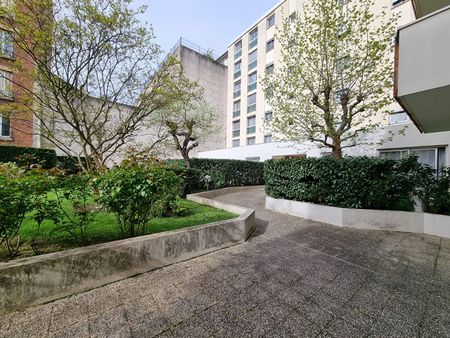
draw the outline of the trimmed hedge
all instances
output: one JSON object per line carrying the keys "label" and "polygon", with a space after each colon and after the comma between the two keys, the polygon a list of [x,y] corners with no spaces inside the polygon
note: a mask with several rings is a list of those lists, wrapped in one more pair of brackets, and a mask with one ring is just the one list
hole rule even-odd
{"label": "trimmed hedge", "polygon": [[42,165],[43,168],[46,169],[54,168],[57,164],[57,158],[55,150],[35,148],[26,147],[4,146],[0,146],[0,162],[4,163],[9,162],[15,163],[19,166],[29,166],[35,164]]}
{"label": "trimmed hedge", "polygon": [[245,161],[239,160],[211,159],[191,159],[191,169],[184,168],[183,162],[178,160],[168,161],[177,168],[173,169],[183,176],[185,181],[184,188],[184,195],[195,192],[207,190],[207,184],[205,180],[205,176],[209,176],[211,180],[209,186],[209,190],[240,186],[264,185],[264,164],[260,162]]}
{"label": "trimmed hedge", "polygon": [[211,189],[219,189],[229,187],[243,186],[264,185],[264,163],[259,162],[236,160],[214,159],[191,159],[191,168],[198,171],[202,179],[208,174],[211,178]]}
{"label": "trimmed hedge", "polygon": [[330,157],[324,158],[291,159],[283,160],[270,160],[265,163],[265,171],[266,193],[272,197],[346,208],[414,211],[413,195],[421,183],[430,178],[422,170],[415,158],[399,161],[387,159],[362,157],[337,160]]}

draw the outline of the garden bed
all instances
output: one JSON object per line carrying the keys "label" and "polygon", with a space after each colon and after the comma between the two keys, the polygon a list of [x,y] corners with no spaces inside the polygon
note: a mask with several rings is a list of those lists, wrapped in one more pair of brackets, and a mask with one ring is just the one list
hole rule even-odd
{"label": "garden bed", "polygon": [[[76,240],[63,228],[58,226],[53,222],[48,220],[44,221],[39,232],[36,245],[39,250],[40,254],[44,254],[86,246],[109,242],[119,240],[122,238],[116,218],[114,214],[101,210],[96,210],[95,205],[89,207],[96,212],[92,222],[86,229],[85,237],[88,238],[82,245]],[[169,231],[231,219],[237,217],[236,215],[227,211],[214,208],[183,199],[179,200],[178,204],[183,210],[184,215],[180,216],[166,217],[160,217],[152,219],[146,227],[144,233],[146,235]],[[30,216],[23,221],[19,234],[22,243],[16,259],[35,255],[30,246],[30,243],[33,239],[36,226],[34,221]],[[11,260],[5,247],[0,247],[0,262]]]}

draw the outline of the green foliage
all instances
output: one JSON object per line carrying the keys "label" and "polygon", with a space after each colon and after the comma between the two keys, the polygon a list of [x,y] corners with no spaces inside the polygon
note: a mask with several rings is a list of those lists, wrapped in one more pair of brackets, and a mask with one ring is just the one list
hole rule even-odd
{"label": "green foliage", "polygon": [[450,168],[447,168],[442,171],[442,175],[435,179],[433,174],[426,174],[425,179],[421,181],[421,197],[424,203],[424,211],[430,213],[439,214],[450,215]]}
{"label": "green foliage", "polygon": [[34,212],[33,216],[39,227],[44,219],[53,217],[54,205],[48,201],[44,201],[47,195],[47,191],[52,187],[53,181],[46,175],[39,172],[32,171],[25,173],[13,165],[3,165],[0,171],[0,244],[6,244],[10,256],[14,256],[19,248],[20,244],[20,238],[18,234],[26,215],[31,212]]}
{"label": "green foliage", "polygon": [[413,211],[415,206],[412,197],[419,189],[428,176],[414,157],[401,161],[397,161],[386,159],[362,157],[337,160],[330,157],[324,158],[293,159],[285,160],[271,160],[266,162],[265,167],[266,193],[271,197],[280,198],[347,208],[394,210]]}
{"label": "green foliage", "polygon": [[58,187],[54,191],[58,208],[60,212],[64,217],[61,218],[60,225],[66,232],[70,234],[72,238],[82,244],[86,244],[86,229],[92,222],[94,215],[95,207],[92,206],[93,192],[91,175],[79,174],[60,178]]}
{"label": "green foliage", "polygon": [[[264,164],[259,162],[233,160],[217,159],[191,159],[191,168],[196,171],[189,173],[193,179],[199,175],[200,180],[195,185],[193,181],[189,183],[189,188],[195,190],[203,190],[207,189],[209,185],[209,189],[219,189],[229,187],[241,186],[262,185],[264,184]],[[211,180],[209,184],[205,179],[206,176],[209,176]]]}
{"label": "green foliage", "polygon": [[21,167],[29,167],[32,165],[38,165],[45,169],[49,169],[55,167],[57,163],[57,158],[55,150],[22,147],[6,146],[0,146],[0,163],[11,162],[16,164]]}
{"label": "green foliage", "polygon": [[393,70],[391,50],[393,37],[397,27],[396,16],[375,8],[375,1],[310,0],[305,2],[300,12],[285,18],[283,24],[277,32],[277,40],[281,47],[280,67],[275,69],[274,73],[266,75],[261,81],[268,101],[273,109],[273,117],[266,127],[266,131],[276,135],[279,139],[297,142],[302,141],[311,141],[322,147],[330,148],[335,157],[341,158],[343,148],[355,146],[365,134],[378,127],[381,119],[375,117],[387,110],[392,101],[391,95]]}
{"label": "green foliage", "polygon": [[107,210],[115,214],[123,237],[131,237],[143,234],[146,226],[153,217],[163,214],[169,204],[175,201],[180,192],[181,178],[173,171],[163,168],[141,167],[136,167],[130,168],[117,168],[105,173],[96,180],[96,186],[99,194],[98,201],[107,208]]}
{"label": "green foliage", "polygon": [[[63,170],[68,174],[77,174],[83,171],[83,169],[78,160],[78,158],[71,156],[57,156],[58,168]],[[86,162],[85,158],[81,158],[81,160],[86,166]]]}

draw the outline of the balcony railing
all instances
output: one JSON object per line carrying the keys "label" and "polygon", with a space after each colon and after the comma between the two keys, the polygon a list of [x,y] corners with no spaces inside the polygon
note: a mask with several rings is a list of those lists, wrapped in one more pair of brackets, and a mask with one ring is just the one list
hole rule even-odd
{"label": "balcony railing", "polygon": [[258,41],[257,37],[256,39],[254,39],[250,41],[249,42],[249,47],[248,45],[249,50],[250,50],[257,46],[258,42]]}
{"label": "balcony railing", "polygon": [[416,125],[422,132],[437,132],[450,130],[450,121],[449,117],[450,105],[448,99],[450,95],[450,64],[448,58],[450,54],[450,5],[399,29],[396,41],[395,75],[394,96]]}
{"label": "balcony railing", "polygon": [[248,85],[248,92],[255,90],[256,90],[257,86],[257,82],[255,82]]}

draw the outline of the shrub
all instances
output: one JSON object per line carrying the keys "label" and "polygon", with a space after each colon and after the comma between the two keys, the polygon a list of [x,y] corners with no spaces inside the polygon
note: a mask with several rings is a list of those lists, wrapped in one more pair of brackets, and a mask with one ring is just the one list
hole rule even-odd
{"label": "shrub", "polygon": [[421,191],[423,192],[422,199],[424,203],[424,211],[431,213],[439,214],[450,215],[450,168],[443,169],[443,171],[441,176],[436,179],[428,179],[422,182],[422,187]]}
{"label": "shrub", "polygon": [[49,169],[55,167],[57,163],[57,158],[55,150],[24,147],[4,146],[0,146],[0,162],[12,162],[17,164],[18,166],[29,167],[32,165],[39,165],[45,169]]}
{"label": "shrub", "polygon": [[96,180],[96,186],[98,190],[98,201],[116,216],[121,231],[122,237],[131,237],[144,234],[147,225],[153,217],[163,214],[168,205],[175,202],[180,190],[181,179],[174,171],[163,168],[141,167],[137,166],[128,168],[120,167],[105,173]]}
{"label": "shrub", "polygon": [[413,194],[417,190],[418,182],[424,180],[424,174],[415,158],[399,161],[377,158],[360,157],[356,158],[346,158],[339,160],[329,157],[325,158],[292,159],[284,160],[271,160],[266,162],[265,169],[266,192],[270,197],[281,198],[346,208],[378,209],[389,210],[399,210],[410,211],[414,210]]}
{"label": "shrub", "polygon": [[54,191],[55,193],[57,206],[60,213],[64,216],[60,220],[60,226],[75,240],[82,244],[86,244],[86,228],[93,222],[95,208],[92,207],[93,199],[93,195],[92,180],[90,176],[85,174],[78,174],[59,178],[58,185]]}
{"label": "shrub", "polygon": [[[57,156],[57,162],[58,168],[63,169],[66,173],[71,174],[76,174],[80,173],[84,170],[83,169],[80,165],[78,158],[70,156]],[[85,158],[81,158],[81,161],[85,162]]]}
{"label": "shrub", "polygon": [[[229,187],[241,186],[260,185],[264,185],[264,163],[258,162],[235,160],[213,159],[191,159],[191,169],[185,169],[186,185],[185,193],[189,193],[209,189],[219,189]],[[178,165],[182,167],[182,162],[177,160]],[[210,182],[204,179],[209,175]]]}
{"label": "shrub", "polygon": [[20,228],[27,214],[34,211],[33,217],[40,225],[44,219],[49,217],[51,205],[48,203],[42,204],[44,199],[46,199],[49,188],[52,182],[47,175],[32,171],[27,173],[19,170],[14,165],[8,165],[8,170],[4,164],[0,169],[0,244],[6,244],[10,256],[14,256],[17,252],[20,246],[20,237],[18,236]]}

